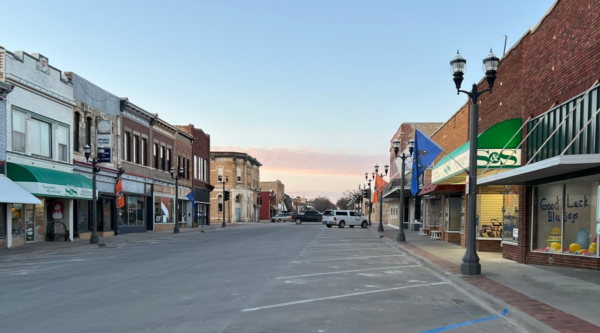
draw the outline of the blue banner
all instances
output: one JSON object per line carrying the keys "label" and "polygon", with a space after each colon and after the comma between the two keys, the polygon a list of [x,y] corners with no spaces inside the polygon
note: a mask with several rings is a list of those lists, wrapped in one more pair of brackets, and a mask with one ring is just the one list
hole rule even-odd
{"label": "blue banner", "polygon": [[424,134],[417,128],[415,130],[414,157],[412,173],[411,191],[414,196],[419,192],[419,184],[418,179],[433,162],[442,151],[442,150],[437,144]]}

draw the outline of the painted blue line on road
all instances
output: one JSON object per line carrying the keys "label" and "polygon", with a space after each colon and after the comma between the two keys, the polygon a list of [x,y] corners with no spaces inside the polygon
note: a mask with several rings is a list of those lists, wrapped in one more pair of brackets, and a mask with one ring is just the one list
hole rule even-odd
{"label": "painted blue line on road", "polygon": [[435,333],[449,330],[474,324],[488,321],[492,320],[499,319],[506,316],[509,310],[505,309],[501,315],[497,315],[478,319],[470,321],[454,324],[434,329],[421,332],[422,333]]}

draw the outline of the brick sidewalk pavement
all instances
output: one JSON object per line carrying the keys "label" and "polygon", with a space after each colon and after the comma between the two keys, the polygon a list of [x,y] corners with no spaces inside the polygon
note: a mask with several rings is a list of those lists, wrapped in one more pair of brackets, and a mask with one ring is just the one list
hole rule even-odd
{"label": "brick sidewalk pavement", "polygon": [[[421,238],[418,243],[411,242],[411,238],[417,237],[407,230],[407,242],[400,245],[396,242],[396,236],[399,230],[388,227],[384,234],[388,242],[396,246],[442,276],[448,277],[451,281],[456,282],[457,286],[481,301],[501,311],[500,307],[506,304],[513,314],[518,316],[520,312],[527,315],[516,320],[520,327],[533,331],[548,332],[550,328],[556,331],[565,333],[586,332],[600,332],[600,327],[583,319],[527,295],[484,275],[467,277],[460,275],[460,265],[455,262],[452,262],[424,249],[416,244],[423,243]],[[590,299],[590,306],[594,307],[597,303]],[[377,233],[376,228],[371,227],[371,231]],[[544,324],[539,326],[535,321]]]}

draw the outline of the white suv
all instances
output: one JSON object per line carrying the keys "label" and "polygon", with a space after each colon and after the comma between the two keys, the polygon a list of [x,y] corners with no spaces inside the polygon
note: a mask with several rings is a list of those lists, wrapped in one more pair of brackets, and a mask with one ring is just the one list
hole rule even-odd
{"label": "white suv", "polygon": [[326,224],[329,229],[336,224],[340,228],[344,228],[347,224],[351,229],[355,226],[361,226],[362,228],[366,228],[368,224],[367,218],[359,214],[352,210],[328,210],[323,213],[323,224]]}

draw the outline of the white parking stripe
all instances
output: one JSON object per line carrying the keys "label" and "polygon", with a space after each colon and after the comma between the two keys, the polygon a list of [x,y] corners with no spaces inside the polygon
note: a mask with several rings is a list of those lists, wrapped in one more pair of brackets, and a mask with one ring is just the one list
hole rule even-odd
{"label": "white parking stripe", "polygon": [[331,250],[314,251],[310,251],[300,252],[300,254],[310,254],[314,253],[333,252],[340,252],[344,251],[346,252],[350,251],[369,250],[387,250],[385,251],[393,250],[392,248],[388,247],[380,247],[374,248],[376,247],[372,248],[365,248],[351,249]]}
{"label": "white parking stripe", "polygon": [[248,312],[266,309],[288,306],[326,300],[357,296],[361,295],[392,291],[420,287],[440,285],[447,284],[450,282],[438,282],[436,283],[431,283],[414,285],[392,288],[360,292],[348,294],[333,296],[318,298],[304,300],[284,303],[276,304],[254,308],[244,309],[240,311],[244,312]]}
{"label": "white parking stripe", "polygon": [[347,273],[358,272],[376,270],[391,269],[409,267],[421,267],[421,265],[403,265],[399,266],[393,266],[377,268],[372,268],[355,270],[339,271],[334,272],[318,273],[301,275],[282,277],[275,278],[278,279],[287,279],[303,277],[308,277],[324,275],[340,274]]}
{"label": "white parking stripe", "polygon": [[375,258],[388,257],[405,257],[405,255],[377,255],[375,256],[368,256],[348,257],[335,258],[319,259],[312,260],[292,261],[292,263],[312,262],[321,261],[344,260],[359,259]]}
{"label": "white parking stripe", "polygon": [[323,246],[338,246],[342,245],[347,246],[352,245],[350,246],[359,245],[370,244],[368,245],[375,244],[386,244],[382,242],[371,242],[369,243],[355,243],[349,244],[351,243],[341,244],[330,244],[312,245],[313,244],[308,245],[308,247]]}

